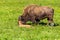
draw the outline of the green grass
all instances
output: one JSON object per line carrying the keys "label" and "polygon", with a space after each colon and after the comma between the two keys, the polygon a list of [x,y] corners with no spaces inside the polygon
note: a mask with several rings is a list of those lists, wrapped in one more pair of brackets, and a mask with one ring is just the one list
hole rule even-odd
{"label": "green grass", "polygon": [[[0,0],[0,40],[60,40],[60,0]],[[21,28],[18,26],[17,20],[19,15],[21,15],[23,13],[23,10],[25,6],[30,5],[30,4],[37,4],[37,5],[41,5],[41,6],[50,6],[51,7],[54,8],[55,11],[55,13],[54,13],[54,21],[56,24],[59,24],[59,25],[55,26],[56,27],[46,26],[46,25],[34,25],[34,26],[32,25],[32,27],[31,28]],[[47,22],[47,20],[43,20],[45,22],[46,21]],[[33,27],[35,27],[33,28]]]}

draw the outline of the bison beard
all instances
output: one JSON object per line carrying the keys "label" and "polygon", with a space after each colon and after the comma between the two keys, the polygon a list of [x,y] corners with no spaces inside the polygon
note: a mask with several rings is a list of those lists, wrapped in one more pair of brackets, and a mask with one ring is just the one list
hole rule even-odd
{"label": "bison beard", "polygon": [[23,14],[18,18],[19,19],[17,20],[22,22],[22,24],[26,24],[27,21],[31,21],[33,23],[39,23],[40,20],[47,18],[48,22],[47,25],[51,24],[49,25],[53,26],[54,25],[53,18],[54,13],[54,9],[46,6],[41,6],[33,5],[29,5],[31,6],[27,6],[24,10]]}

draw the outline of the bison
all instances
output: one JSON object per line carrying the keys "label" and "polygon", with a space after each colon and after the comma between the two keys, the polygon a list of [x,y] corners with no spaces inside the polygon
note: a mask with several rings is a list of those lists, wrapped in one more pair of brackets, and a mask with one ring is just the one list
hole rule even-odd
{"label": "bison", "polygon": [[47,25],[49,25],[53,26],[54,25],[53,18],[54,13],[54,9],[47,6],[42,6],[34,5],[30,5],[28,6],[24,9],[24,10],[22,15],[20,17],[19,15],[18,21],[19,25],[22,24],[26,24],[27,21],[31,21],[33,23],[39,23],[39,21],[44,19],[47,18],[48,22],[47,21]]}

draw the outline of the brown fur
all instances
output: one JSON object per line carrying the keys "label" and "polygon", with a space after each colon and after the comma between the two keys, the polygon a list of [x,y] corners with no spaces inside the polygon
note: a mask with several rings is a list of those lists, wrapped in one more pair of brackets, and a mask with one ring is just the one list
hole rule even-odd
{"label": "brown fur", "polygon": [[53,21],[54,9],[46,6],[42,6],[34,5],[29,5],[31,6],[27,6],[24,10],[23,14],[19,17],[18,21],[21,21],[23,23],[21,24],[26,24],[27,21],[33,21],[31,22],[36,23],[43,19],[47,18],[48,22],[48,24],[51,23],[53,23]]}

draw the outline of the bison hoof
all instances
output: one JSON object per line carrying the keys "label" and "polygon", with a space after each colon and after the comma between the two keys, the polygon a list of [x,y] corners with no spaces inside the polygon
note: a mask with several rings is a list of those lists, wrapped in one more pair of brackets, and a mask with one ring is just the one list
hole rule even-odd
{"label": "bison hoof", "polygon": [[48,25],[53,26],[54,26],[54,23],[51,23]]}

